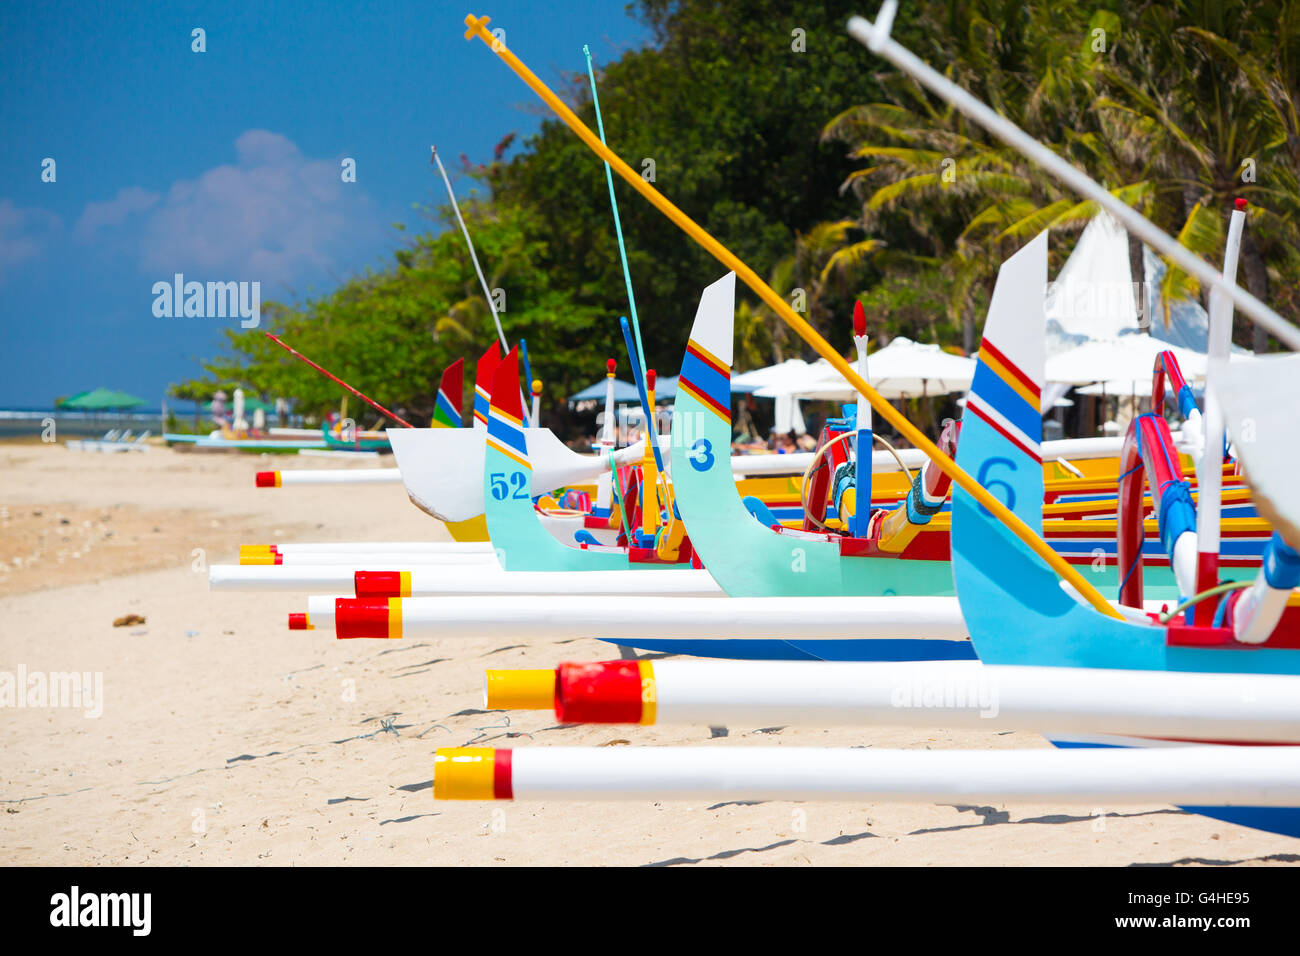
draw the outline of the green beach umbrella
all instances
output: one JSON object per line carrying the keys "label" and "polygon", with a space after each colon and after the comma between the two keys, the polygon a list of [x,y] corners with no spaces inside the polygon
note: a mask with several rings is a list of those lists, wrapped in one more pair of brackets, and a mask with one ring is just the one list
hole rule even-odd
{"label": "green beach umbrella", "polygon": [[79,400],[90,394],[89,391],[83,391],[70,396],[55,401],[56,408],[75,407],[74,403]]}
{"label": "green beach umbrella", "polygon": [[145,404],[145,400],[123,392],[102,387],[64,399],[58,403],[58,407],[79,410],[96,411],[131,408]]}

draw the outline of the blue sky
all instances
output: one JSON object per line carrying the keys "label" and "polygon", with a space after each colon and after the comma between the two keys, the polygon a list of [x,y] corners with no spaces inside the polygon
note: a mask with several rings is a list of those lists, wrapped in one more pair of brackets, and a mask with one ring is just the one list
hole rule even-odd
{"label": "blue sky", "polygon": [[[47,407],[59,396],[102,385],[132,392],[156,407],[168,384],[199,374],[198,360],[220,350],[221,332],[238,319],[155,317],[153,285],[181,272],[189,282],[260,281],[262,299],[298,299],[320,293],[368,267],[382,267],[401,240],[392,223],[428,228],[412,205],[438,202],[446,195],[429,162],[429,144],[436,144],[455,182],[459,154],[483,162],[506,133],[531,134],[542,120],[544,107],[481,43],[463,40],[465,13],[488,14],[512,47],[548,84],[585,67],[581,45],[589,43],[599,64],[649,41],[648,31],[625,12],[626,0],[579,0],[555,6],[508,0],[385,0],[375,3],[5,2],[0,4],[0,145],[0,407]],[[355,159],[356,183],[342,182],[341,162]],[[205,30],[206,53],[191,51],[193,29]],[[41,181],[45,159],[54,159],[55,182]]]}

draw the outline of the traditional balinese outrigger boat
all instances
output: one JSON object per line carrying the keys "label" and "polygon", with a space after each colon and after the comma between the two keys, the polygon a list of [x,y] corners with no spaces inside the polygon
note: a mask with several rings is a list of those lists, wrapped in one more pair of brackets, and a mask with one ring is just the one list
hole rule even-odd
{"label": "traditional balinese outrigger boat", "polygon": [[[476,363],[472,428],[449,427],[438,421],[433,428],[393,430],[390,435],[401,478],[412,502],[422,511],[452,526],[462,527],[473,522],[486,541],[487,531],[484,516],[483,470],[486,430],[493,378],[502,355],[494,342]],[[611,466],[602,456],[583,456],[571,450],[548,429],[531,427],[523,429],[539,489],[571,488],[588,495],[596,493],[596,480]],[[617,457],[618,465],[625,465],[640,455],[640,448],[623,449]],[[460,423],[459,399],[454,407],[448,400],[447,419]],[[583,525],[571,518],[557,531],[571,534]]]}
{"label": "traditional balinese outrigger boat", "polygon": [[319,431],[311,430],[309,436],[278,436],[274,434],[238,437],[223,434],[219,429],[207,435],[194,435],[174,433],[164,433],[163,438],[167,444],[181,449],[210,450],[285,451],[314,450],[325,449],[329,446]]}
{"label": "traditional balinese outrigger boat", "polygon": [[330,449],[338,451],[371,451],[384,452],[391,451],[387,430],[361,429],[352,424],[337,422],[322,424],[321,433],[326,446]]}

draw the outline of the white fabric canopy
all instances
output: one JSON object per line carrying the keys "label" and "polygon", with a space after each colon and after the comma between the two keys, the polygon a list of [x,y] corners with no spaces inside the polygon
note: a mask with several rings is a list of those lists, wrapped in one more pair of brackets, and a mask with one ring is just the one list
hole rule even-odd
{"label": "white fabric canopy", "polygon": [[1137,310],[1128,257],[1128,238],[1123,226],[1104,211],[1089,222],[1070,256],[1053,282],[1049,284],[1045,304],[1048,332],[1048,355],[1089,339],[1113,339],[1138,328]]}
{"label": "white fabric canopy", "polygon": [[[901,336],[893,339],[887,346],[868,355],[868,380],[887,399],[936,395],[968,390],[974,375],[975,360],[943,351],[938,345],[920,343]],[[804,376],[791,376],[782,382],[761,387],[754,394],[760,397],[791,395],[804,400],[853,401],[857,392],[827,361],[820,360],[808,366]]]}
{"label": "white fabric canopy", "polygon": [[797,398],[793,396],[785,396],[776,398],[774,428],[778,433],[786,434],[792,431],[799,435],[804,434],[807,430]]}
{"label": "white fabric canopy", "polygon": [[[794,358],[775,365],[739,374],[732,378],[732,391],[749,391],[759,397],[775,397],[775,429],[782,434],[794,431],[800,435],[807,430],[796,398],[786,387],[791,383],[807,378],[814,366],[799,358]],[[770,394],[763,392],[764,388],[774,388],[774,392]]]}
{"label": "white fabric canopy", "polygon": [[802,359],[794,358],[774,365],[738,374],[732,377],[732,391],[753,391],[768,386],[779,386],[784,383],[798,380],[807,376],[811,365]]}
{"label": "white fabric canopy", "polygon": [[[1196,299],[1180,299],[1170,303],[1170,326],[1166,329],[1159,288],[1166,267],[1151,249],[1144,244],[1142,277],[1147,298],[1148,322],[1139,320],[1133,274],[1129,263],[1128,236],[1126,230],[1105,211],[1090,221],[1056,279],[1048,287],[1045,305],[1049,357],[1090,340],[1107,340],[1147,331],[1156,339],[1203,354],[1209,317]],[[1245,350],[1234,347],[1234,352],[1245,355]]]}
{"label": "white fabric canopy", "polygon": [[[1077,392],[1082,395],[1124,399],[1132,397],[1150,398],[1152,382],[1148,379],[1133,381],[1115,380],[1099,382],[1094,384],[1078,388]],[[1166,384],[1166,396],[1173,394]]]}
{"label": "white fabric canopy", "polygon": [[1206,356],[1153,338],[1147,334],[1137,333],[1104,340],[1092,340],[1047,358],[1045,381],[1082,385],[1106,381],[1108,390],[1132,394],[1132,383],[1146,381],[1149,386],[1157,354],[1166,350],[1173,352],[1185,377],[1190,381],[1199,381],[1205,377]]}

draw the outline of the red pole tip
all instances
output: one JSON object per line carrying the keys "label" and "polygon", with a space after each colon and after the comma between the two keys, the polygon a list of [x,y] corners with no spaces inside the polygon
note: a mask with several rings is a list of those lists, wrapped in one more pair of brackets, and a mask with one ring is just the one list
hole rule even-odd
{"label": "red pole tip", "polygon": [[272,471],[261,471],[256,473],[256,487],[276,487],[276,472]]}
{"label": "red pole tip", "polygon": [[646,373],[646,377],[647,389],[652,390],[655,388],[656,380],[656,373],[654,369],[649,369]]}
{"label": "red pole tip", "polygon": [[335,606],[335,625],[337,639],[382,638],[389,638],[389,603],[387,599],[359,599],[337,598]]}
{"label": "red pole tip", "polygon": [[865,311],[860,301],[855,302],[853,314],[853,326],[855,336],[860,337],[866,335],[866,320]]}
{"label": "red pole tip", "polygon": [[614,375],[617,367],[617,363],[615,359],[612,358],[607,360],[607,373],[610,375]]}
{"label": "red pole tip", "polygon": [[556,719],[562,723],[640,723],[642,716],[642,678],[638,661],[618,661],[583,663],[562,662],[557,669],[556,694]]}
{"label": "red pole tip", "polygon": [[288,618],[288,628],[291,630],[308,630],[307,613],[289,613]]}
{"label": "red pole tip", "polygon": [[356,598],[378,598],[401,597],[401,572],[391,571],[356,571],[354,580]]}
{"label": "red pole tip", "polygon": [[1234,202],[1235,209],[1240,210],[1244,210],[1247,208],[1248,202],[1245,198],[1236,198]]}

